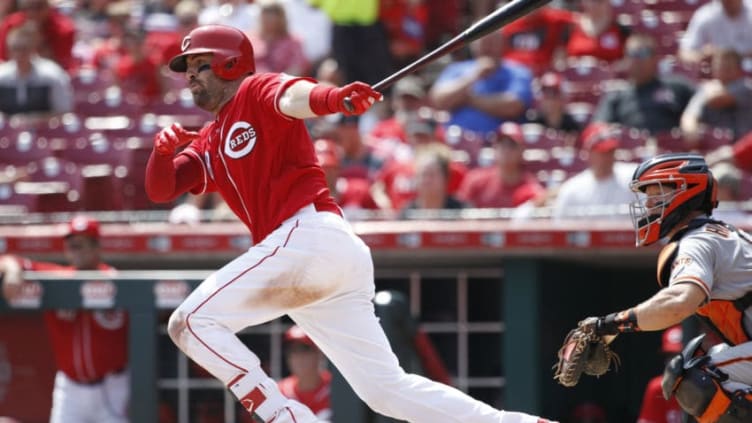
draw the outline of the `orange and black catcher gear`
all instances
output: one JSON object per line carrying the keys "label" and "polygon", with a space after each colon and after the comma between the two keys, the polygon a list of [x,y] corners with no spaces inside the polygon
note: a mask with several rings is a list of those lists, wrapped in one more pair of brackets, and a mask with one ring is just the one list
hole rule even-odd
{"label": "orange and black catcher gear", "polygon": [[254,54],[252,45],[248,37],[241,31],[232,27],[220,25],[205,25],[192,30],[183,40],[181,46],[182,53],[172,58],[169,63],[169,68],[176,72],[187,72],[187,56],[192,55],[211,53],[213,57],[211,63],[211,70],[220,78],[226,80],[235,80],[255,72]]}
{"label": "orange and black catcher gear", "polygon": [[[671,153],[659,155],[640,164],[634,173],[630,187],[637,197],[636,201],[631,204],[630,210],[636,234],[636,244],[640,246],[653,244],[668,234],[693,211],[700,211],[709,216],[718,203],[716,197],[717,188],[712,174],[702,155],[686,153]],[[647,186],[656,185],[661,187],[672,188],[672,190],[661,190],[661,195],[645,196]]]}

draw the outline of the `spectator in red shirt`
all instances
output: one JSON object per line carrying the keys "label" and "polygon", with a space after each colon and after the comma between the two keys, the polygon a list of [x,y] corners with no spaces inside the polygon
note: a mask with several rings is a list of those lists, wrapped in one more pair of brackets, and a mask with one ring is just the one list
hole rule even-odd
{"label": "spectator in red shirt", "polygon": [[159,98],[163,90],[160,69],[160,58],[151,54],[144,44],[144,34],[138,30],[128,29],[123,37],[123,53],[117,61],[115,67],[115,78],[124,94],[136,94],[138,100],[142,102],[150,102]]}
{"label": "spectator in red shirt", "polygon": [[557,62],[564,61],[567,29],[574,22],[572,12],[548,6],[544,6],[504,26],[501,31],[507,41],[507,45],[504,51],[504,59],[520,63],[531,69],[535,75],[539,75],[545,71],[557,66]]}
{"label": "spectator in red shirt", "polygon": [[258,31],[249,35],[253,46],[257,72],[282,72],[294,75],[308,75],[311,67],[305,55],[302,42],[288,31],[288,23],[285,9],[279,0],[264,0],[259,3],[260,10]]}
{"label": "spectator in red shirt", "polygon": [[[662,375],[657,375],[649,381],[646,387],[639,416],[637,423],[681,423],[683,413],[674,395],[668,400],[664,399],[661,386],[662,380]],[[665,330],[662,336],[662,342],[661,351],[666,361],[682,351],[683,347],[683,332],[681,326],[677,325]]]}
{"label": "spectator in red shirt", "polygon": [[[127,370],[128,315],[123,310],[54,310],[45,312],[44,317],[58,370],[55,380],[50,423],[104,422],[109,423],[128,423],[126,412],[130,386]],[[12,305],[15,300],[23,296],[25,283],[23,270],[58,272],[70,276],[74,270],[96,270],[111,272],[112,268],[102,262],[100,254],[98,222],[85,216],[76,216],[66,226],[64,237],[65,256],[70,265],[63,266],[52,263],[38,262],[10,255],[0,257],[0,272],[4,297]]]}
{"label": "spectator in red shirt", "polygon": [[390,52],[394,61],[395,66],[401,67],[412,62],[420,56],[425,49],[426,35],[426,28],[428,24],[429,10],[427,2],[423,0],[380,0],[380,21],[386,29]]}
{"label": "spectator in red shirt", "polygon": [[451,150],[445,145],[438,143],[434,143],[418,150],[414,161],[415,183],[415,198],[403,209],[403,213],[411,209],[425,210],[458,209],[466,208],[466,204],[460,201],[450,193],[449,181],[450,177]]}
{"label": "spectator in red shirt", "polygon": [[[416,172],[415,159],[420,149],[427,148],[434,148],[434,143],[447,148],[437,140],[435,122],[423,120],[414,120],[407,124],[406,128],[407,138],[407,143],[395,149],[393,153],[385,163],[377,176],[372,188],[374,198],[382,209],[401,210],[416,197]],[[448,189],[450,193],[454,194],[459,186],[467,170],[462,163],[452,160],[449,164],[449,174]]]}
{"label": "spectator in red shirt", "polygon": [[623,57],[626,40],[629,35],[629,29],[617,22],[611,2],[607,0],[580,0],[581,8],[581,13],[576,15],[575,22],[570,28],[566,51],[568,56],[572,57],[589,56],[609,62],[613,62]]}
{"label": "spectator in red shirt", "polygon": [[[374,145],[375,150],[380,150],[380,144],[406,143],[405,125],[410,121],[420,118],[419,113],[421,109],[427,107],[427,102],[425,86],[423,81],[419,76],[411,75],[402,79],[395,84],[391,94],[391,99],[392,115],[382,120],[378,121],[368,135]],[[387,144],[386,149],[390,149]]]}
{"label": "spectator in red shirt", "polygon": [[495,162],[492,166],[473,169],[469,171],[459,189],[457,196],[460,200],[479,208],[510,208],[517,207],[527,202],[542,199],[545,194],[545,189],[534,175],[524,170],[523,162],[524,140],[520,126],[512,122],[506,122],[499,127],[493,144],[495,155]]}
{"label": "spectator in red shirt", "polygon": [[346,214],[350,211],[356,210],[371,209],[371,210],[379,208],[370,193],[370,184],[368,180],[356,177],[346,178],[341,176],[341,167],[342,153],[341,149],[334,141],[327,139],[318,139],[314,142],[314,146],[318,161],[324,172],[330,192],[339,206],[343,209]]}
{"label": "spectator in red shirt", "polygon": [[177,27],[173,30],[155,30],[147,31],[146,38],[144,42],[147,46],[147,50],[159,58],[158,63],[166,63],[173,57],[181,52],[181,43],[183,38],[198,25],[198,15],[200,11],[200,4],[192,0],[182,0],[174,7],[174,14],[177,20]]}
{"label": "spectator in red shirt", "polygon": [[723,146],[706,154],[706,161],[710,166],[723,162],[730,162],[740,169],[748,172],[752,172],[752,131],[738,139],[733,145]]}
{"label": "spectator in red shirt", "polygon": [[7,16],[0,24],[0,61],[8,60],[9,56],[6,46],[6,38],[10,30],[22,25],[28,21],[34,21],[42,30],[43,38],[39,54],[55,61],[62,67],[68,71],[74,70],[77,65],[72,53],[76,31],[74,23],[71,19],[51,7],[47,0],[19,0],[19,11]]}
{"label": "spectator in red shirt", "polygon": [[324,356],[312,340],[297,326],[292,326],[284,334],[284,345],[286,361],[291,375],[279,381],[278,386],[283,395],[300,402],[309,407],[319,420],[330,421],[332,417],[332,411],[330,407],[330,391],[332,375],[324,366]]}

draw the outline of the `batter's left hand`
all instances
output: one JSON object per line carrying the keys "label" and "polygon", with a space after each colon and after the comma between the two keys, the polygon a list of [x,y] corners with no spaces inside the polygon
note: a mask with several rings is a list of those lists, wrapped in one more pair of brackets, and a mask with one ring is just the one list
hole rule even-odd
{"label": "batter's left hand", "polygon": [[178,148],[187,145],[200,135],[196,132],[187,130],[178,123],[174,123],[170,126],[162,130],[155,136],[154,147],[155,151],[161,155],[168,156],[173,156]]}

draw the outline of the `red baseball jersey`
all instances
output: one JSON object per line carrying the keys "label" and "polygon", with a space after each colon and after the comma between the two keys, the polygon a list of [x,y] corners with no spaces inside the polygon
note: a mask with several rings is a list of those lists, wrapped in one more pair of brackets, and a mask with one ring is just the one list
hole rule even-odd
{"label": "red baseball jersey", "polygon": [[626,40],[629,35],[629,29],[614,21],[605,31],[596,37],[593,37],[585,33],[580,26],[576,24],[572,25],[572,29],[568,39],[567,47],[566,51],[568,56],[590,56],[610,62],[623,58]]}
{"label": "red baseball jersey", "polygon": [[232,100],[223,106],[214,121],[202,128],[199,137],[182,152],[200,163],[202,171],[191,192],[195,194],[218,191],[229,206],[251,231],[255,243],[259,242],[302,207],[312,204],[320,211],[342,212],[331,197],[322,169],[318,165],[312,142],[303,120],[290,118],[280,112],[278,102],[281,93],[294,82],[300,79],[277,73],[261,73],[247,77]]}
{"label": "red baseball jersey", "polygon": [[662,376],[657,376],[650,380],[646,388],[640,413],[638,423],[680,423],[682,420],[682,412],[674,395],[667,402],[663,397],[661,384],[662,380]]}
{"label": "red baseball jersey", "polygon": [[537,74],[550,69],[556,47],[565,46],[567,28],[574,22],[571,11],[545,6],[534,12],[510,23],[501,30],[509,45],[504,54],[505,59],[515,61],[529,67]]}
{"label": "red baseball jersey", "polygon": [[327,416],[331,413],[330,408],[330,391],[332,377],[330,371],[322,370],[320,374],[322,380],[320,384],[312,390],[306,391],[301,391],[298,387],[298,380],[296,376],[290,376],[279,381],[278,384],[280,391],[287,397],[298,401],[310,408],[312,412],[318,416],[323,417]]}
{"label": "red baseball jersey", "polygon": [[[54,310],[43,313],[54,354],[57,368],[73,380],[80,383],[98,382],[108,374],[121,372],[126,368],[128,357],[128,314],[122,310]],[[70,266],[63,266],[51,263],[22,260],[21,264],[25,270],[42,271],[53,271],[69,273],[76,269]],[[114,269],[106,264],[100,264],[98,270],[109,271]]]}

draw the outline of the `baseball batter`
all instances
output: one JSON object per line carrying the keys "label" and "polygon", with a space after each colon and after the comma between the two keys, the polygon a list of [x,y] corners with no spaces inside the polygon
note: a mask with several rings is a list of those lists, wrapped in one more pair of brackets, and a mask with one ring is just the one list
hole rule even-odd
{"label": "baseball batter", "polygon": [[631,185],[638,198],[631,206],[638,246],[651,245],[665,237],[670,240],[660,253],[658,263],[658,280],[663,289],[642,303],[621,312],[589,319],[600,336],[628,332],[661,330],[674,325],[695,313],[706,320],[727,343],[711,348],[707,358],[698,360],[678,355],[667,365],[662,382],[663,394],[667,399],[674,394],[682,409],[702,422],[747,422],[752,420],[752,406],[749,399],[752,385],[752,307],[752,236],[710,216],[717,205],[715,179],[701,155],[681,153],[660,155],[641,164],[635,171]]}
{"label": "baseball batter", "polygon": [[365,83],[357,82],[341,87],[326,86],[310,79],[274,73],[255,73],[252,44],[242,32],[225,26],[204,26],[194,29],[182,42],[182,52],[168,63],[172,71],[184,73],[196,104],[216,117],[198,132],[189,132],[176,123],[157,134],[153,151],[147,166],[146,190],[151,199],[158,202],[170,201],[185,193],[218,192],[251,232],[254,246],[205,280],[173,313],[168,324],[168,333],[181,350],[224,383],[256,420],[268,423],[317,422],[315,415],[300,403],[282,396],[275,383],[262,371],[258,358],[234,334],[245,327],[261,324],[288,314],[334,363],[362,399],[376,411],[393,418],[413,422],[534,423],[545,420],[525,414],[497,410],[457,390],[412,374],[406,374],[399,364],[378,321],[371,300],[374,295],[373,265],[368,248],[353,232],[329,193],[323,172],[319,166],[303,119],[332,113],[361,114],[382,96]]}
{"label": "baseball batter", "polygon": [[[54,381],[53,402],[50,423],[128,423],[127,412],[130,384],[127,369],[128,314],[121,310],[54,310],[43,313],[58,370]],[[0,256],[0,272],[3,282],[3,295],[11,302],[20,292],[24,283],[23,270],[64,272],[68,276],[75,270],[93,270],[112,271],[111,267],[101,262],[99,251],[99,225],[97,221],[83,216],[77,216],[68,223],[64,238],[65,254],[71,266],[63,266],[52,263],[38,262],[14,256]]]}

